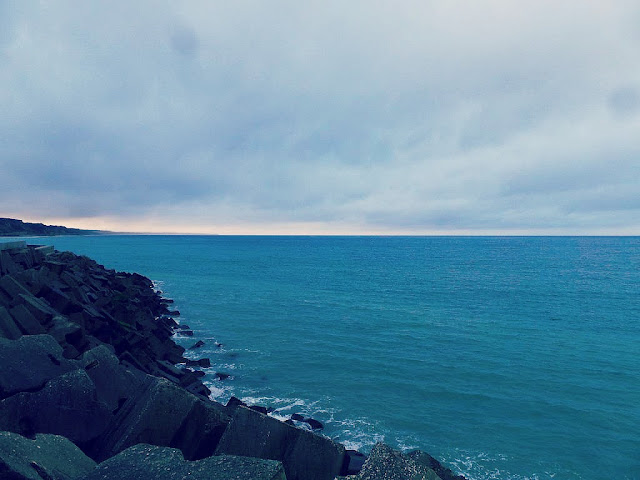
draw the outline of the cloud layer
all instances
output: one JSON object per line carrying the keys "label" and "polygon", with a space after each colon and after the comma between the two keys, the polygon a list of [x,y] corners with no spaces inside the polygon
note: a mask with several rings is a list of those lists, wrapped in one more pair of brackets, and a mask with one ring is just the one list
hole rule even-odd
{"label": "cloud layer", "polygon": [[473,3],[453,0],[444,2],[252,2],[169,1],[107,2],[0,2],[0,216],[57,220],[76,225],[164,231],[322,233],[458,233],[640,233],[640,9],[635,2],[551,1]]}

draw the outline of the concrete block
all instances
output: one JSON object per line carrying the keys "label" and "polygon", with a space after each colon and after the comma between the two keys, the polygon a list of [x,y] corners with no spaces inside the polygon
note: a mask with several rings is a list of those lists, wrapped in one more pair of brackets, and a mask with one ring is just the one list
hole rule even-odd
{"label": "concrete block", "polygon": [[0,338],[0,385],[0,399],[25,391],[32,391],[42,388],[46,382],[78,367],[75,363],[64,358],[61,347],[54,338],[48,335],[31,335],[22,337],[16,340],[8,340]]}
{"label": "concrete block", "polygon": [[46,256],[55,252],[55,250],[54,246],[50,245],[48,246],[38,246],[34,248],[34,251],[40,253],[46,257]]}
{"label": "concrete block", "polygon": [[0,477],[9,480],[41,480],[45,479],[66,480],[75,480],[93,471],[96,466],[95,462],[88,457],[75,445],[69,440],[61,436],[46,434],[37,434],[34,439],[29,439],[18,434],[10,432],[0,432]]}
{"label": "concrete block", "polygon": [[47,332],[40,323],[23,304],[19,304],[12,308],[10,312],[16,323],[24,334],[33,335],[43,334]]}
{"label": "concrete block", "polygon": [[203,401],[179,387],[164,379],[152,378],[152,380],[142,387],[138,394],[126,401],[120,409],[103,437],[98,450],[92,453],[92,457],[102,460],[108,458],[137,443],[143,443],[180,448],[187,457],[198,454],[212,454],[230,418],[221,408],[217,408],[213,402],[203,406]]}
{"label": "concrete block", "polygon": [[19,393],[0,401],[0,429],[29,436],[35,433],[50,433],[64,436],[78,445],[91,441],[104,431],[111,415],[105,404],[97,400],[95,386],[84,370],[74,370],[51,380],[40,390],[32,393],[28,392]]}
{"label": "concrete block", "polygon": [[2,266],[2,274],[14,274],[19,272],[20,270],[16,263],[13,260],[10,254],[6,251],[0,251],[0,255]]}
{"label": "concrete block", "polygon": [[288,480],[333,480],[341,471],[345,454],[344,447],[326,438],[281,422],[274,418],[262,414],[238,404],[235,410],[232,419],[216,450],[216,454],[238,455],[282,461]]}
{"label": "concrete block", "polygon": [[377,443],[372,450],[361,471],[353,480],[441,480],[434,470],[419,462],[397,451],[395,451],[385,444]]}
{"label": "concrete block", "polygon": [[26,248],[26,241],[4,241],[0,242],[0,251],[14,250]]}
{"label": "concrete block", "polygon": [[23,335],[19,328],[16,324],[13,318],[6,309],[4,306],[0,306],[0,337],[8,339],[13,340],[17,339]]}
{"label": "concrete block", "polygon": [[46,324],[59,313],[55,310],[42,299],[29,295],[20,294],[21,303],[26,307],[41,324]]}
{"label": "concrete block", "polygon": [[128,399],[138,394],[143,384],[143,379],[121,364],[116,356],[103,344],[84,353],[80,362],[93,382],[95,386],[98,399],[105,403],[110,411],[114,412]]}
{"label": "concrete block", "polygon": [[96,469],[81,480],[146,480],[150,479],[165,480],[236,480],[240,479],[253,480],[287,480],[281,462],[251,458],[228,456],[214,456],[196,461],[185,461],[180,451],[176,449],[143,444],[139,444],[128,449],[98,465]]}
{"label": "concrete block", "polygon": [[21,294],[31,296],[32,294],[29,290],[11,275],[5,275],[0,278],[0,287],[7,295],[13,299],[15,299]]}

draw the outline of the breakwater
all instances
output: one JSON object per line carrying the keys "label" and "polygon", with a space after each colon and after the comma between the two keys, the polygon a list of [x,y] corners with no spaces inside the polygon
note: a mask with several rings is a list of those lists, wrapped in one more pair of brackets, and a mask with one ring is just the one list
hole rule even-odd
{"label": "breakwater", "polygon": [[[257,406],[247,406],[236,400],[225,405],[209,400],[209,390],[201,381],[203,373],[194,367],[207,364],[205,359],[189,363],[172,337],[179,327],[169,301],[155,291],[149,278],[107,269],[90,259],[47,247],[28,246],[23,242],[12,242],[0,248],[0,352],[3,364],[0,379],[0,471],[9,478],[76,479],[144,478],[153,475],[159,478],[199,478],[332,479],[339,475],[356,475],[360,479],[460,479],[425,453],[401,454],[382,444],[375,446],[368,459],[317,433],[277,420]],[[321,426],[304,418],[311,427]]]}

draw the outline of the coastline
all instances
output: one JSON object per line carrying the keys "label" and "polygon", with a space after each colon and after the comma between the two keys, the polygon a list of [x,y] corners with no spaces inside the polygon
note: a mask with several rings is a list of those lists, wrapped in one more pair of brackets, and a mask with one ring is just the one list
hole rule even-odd
{"label": "coastline", "polygon": [[[422,472],[420,478],[460,479],[427,454],[404,455],[383,445],[376,446],[365,463],[363,456],[305,428],[295,426],[299,421],[319,431],[322,425],[313,419],[297,418],[285,423],[272,417],[265,407],[244,405],[236,399],[225,405],[209,400],[209,390],[200,380],[204,374],[198,367],[207,365],[208,359],[190,361],[184,357],[184,349],[171,340],[174,332],[188,331],[174,320],[180,313],[170,309],[171,301],[154,291],[152,282],[146,277],[106,269],[89,258],[55,251],[52,247],[27,246],[25,242],[12,242],[0,251],[0,311],[4,361],[9,366],[1,380],[0,430],[32,437],[37,434],[57,434],[66,437],[92,461],[104,462],[81,476],[67,478],[86,478],[117,463],[134,468],[126,449],[140,443],[179,449],[187,462],[179,468],[203,469],[197,462],[222,456],[239,456],[280,463],[255,463],[257,471],[271,471],[290,479],[331,479],[339,475],[358,474],[355,478],[404,478],[407,471]],[[18,351],[31,355],[27,363],[17,363],[10,356]],[[52,417],[53,411],[70,406],[73,415]]]}

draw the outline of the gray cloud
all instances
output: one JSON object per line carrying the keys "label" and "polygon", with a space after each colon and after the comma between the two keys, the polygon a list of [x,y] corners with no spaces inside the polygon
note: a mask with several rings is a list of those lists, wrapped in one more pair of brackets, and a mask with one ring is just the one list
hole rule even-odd
{"label": "gray cloud", "polygon": [[107,218],[116,223],[155,225],[162,230],[197,228],[209,231],[233,231],[234,226],[261,231],[292,224],[291,230],[432,232],[475,231],[640,232],[638,153],[640,149],[640,77],[638,9],[631,1],[609,5],[592,2],[509,2],[496,0],[477,5],[466,2],[409,2],[391,5],[380,2],[279,2],[276,6],[259,2],[55,2],[4,2],[0,4],[0,111],[0,203],[3,216],[50,217],[89,222]]}
{"label": "gray cloud", "polygon": [[619,87],[612,91],[608,99],[609,105],[613,112],[618,115],[624,116],[637,114],[640,109],[640,94],[638,88],[630,87]]}

